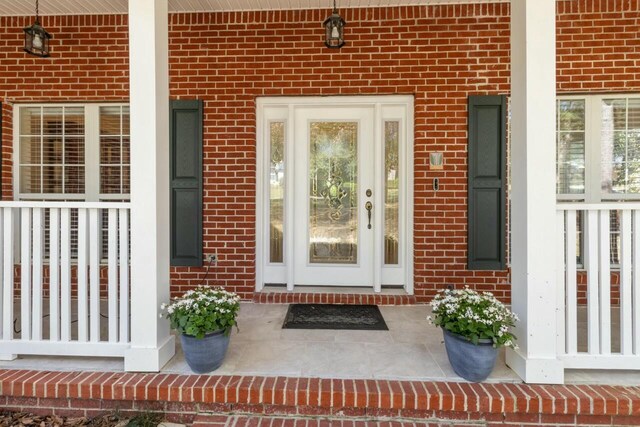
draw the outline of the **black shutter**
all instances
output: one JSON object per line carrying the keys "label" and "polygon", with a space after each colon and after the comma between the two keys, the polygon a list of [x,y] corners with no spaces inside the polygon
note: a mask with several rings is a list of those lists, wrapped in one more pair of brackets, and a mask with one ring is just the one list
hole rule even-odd
{"label": "black shutter", "polygon": [[201,266],[203,262],[203,206],[202,173],[203,105],[201,100],[173,100],[170,104],[170,169],[171,179],[170,183],[171,229],[171,266]]}
{"label": "black shutter", "polygon": [[468,270],[501,270],[505,268],[506,212],[506,96],[470,96],[468,106],[469,115],[468,170]]}

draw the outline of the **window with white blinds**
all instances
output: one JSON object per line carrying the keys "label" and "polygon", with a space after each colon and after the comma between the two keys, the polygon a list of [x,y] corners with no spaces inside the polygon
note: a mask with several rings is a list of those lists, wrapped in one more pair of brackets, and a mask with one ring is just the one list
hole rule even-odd
{"label": "window with white blinds", "polygon": [[130,145],[129,126],[129,106],[100,106],[100,195],[124,195],[130,192],[129,186],[130,182],[129,178],[130,162],[129,149]]}
{"label": "window with white blinds", "polygon": [[110,200],[128,200],[130,190],[130,163],[129,106],[121,104],[87,104],[83,105],[25,105],[17,106],[15,129],[17,135],[15,148],[17,169],[16,184],[16,199],[105,201]]}
{"label": "window with white blinds", "polygon": [[557,157],[556,171],[557,175],[557,193],[564,195],[584,194],[585,190],[585,139],[586,135],[585,110],[585,99],[580,99],[557,100],[557,131],[556,135]]}
{"label": "window with white blinds", "polygon": [[557,151],[557,192],[559,200],[586,201],[590,203],[620,200],[640,200],[640,95],[561,96],[557,101],[557,135],[556,139]]}
{"label": "window with white blinds", "polygon": [[20,181],[18,188],[21,194],[38,195],[39,198],[66,194],[75,196],[84,193],[85,169],[85,111],[83,106],[55,106],[49,107],[33,106],[31,107],[19,107],[19,158],[18,158]]}
{"label": "window with white blinds", "polygon": [[[557,158],[556,170],[557,182],[557,196],[559,201],[583,201],[589,203],[616,201],[640,201],[640,95],[599,95],[589,96],[575,96],[559,97],[556,104],[557,132],[556,136]],[[619,263],[620,243],[619,211],[612,211],[610,218],[610,234],[611,262],[614,266]],[[577,220],[578,265],[583,263],[582,230],[584,219],[580,214]]]}

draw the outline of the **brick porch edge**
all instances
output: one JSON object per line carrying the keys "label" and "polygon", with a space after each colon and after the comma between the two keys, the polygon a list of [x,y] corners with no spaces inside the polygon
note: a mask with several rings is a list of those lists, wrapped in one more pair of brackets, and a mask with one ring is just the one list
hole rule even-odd
{"label": "brick porch edge", "polygon": [[508,383],[469,383],[380,380],[359,380],[242,376],[224,376],[96,372],[62,372],[23,370],[0,370],[0,409],[53,412],[60,415],[93,416],[115,409],[125,412],[151,410],[164,411],[170,419],[191,423],[197,413],[212,413],[326,417],[334,419],[396,418],[492,425],[640,425],[640,386],[572,385],[555,386]]}
{"label": "brick porch edge", "polygon": [[361,294],[349,293],[347,294],[323,292],[275,292],[264,291],[254,293],[253,300],[254,303],[272,303],[289,304],[294,303],[317,304],[340,304],[363,305],[415,305],[417,301],[414,295],[373,294]]}

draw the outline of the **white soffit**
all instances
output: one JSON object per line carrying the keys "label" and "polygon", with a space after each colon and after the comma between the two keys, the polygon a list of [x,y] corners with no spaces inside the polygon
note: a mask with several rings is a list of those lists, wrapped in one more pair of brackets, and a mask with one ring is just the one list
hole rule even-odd
{"label": "white soffit", "polygon": [[[168,0],[170,12],[226,11],[282,10],[296,9],[331,9],[333,0]],[[99,14],[122,14],[127,13],[128,0],[40,0],[40,15]],[[381,7],[438,4],[490,3],[508,2],[510,0],[337,0],[337,8],[366,7]],[[25,15],[34,15],[35,7],[35,0],[0,0],[0,16]]]}

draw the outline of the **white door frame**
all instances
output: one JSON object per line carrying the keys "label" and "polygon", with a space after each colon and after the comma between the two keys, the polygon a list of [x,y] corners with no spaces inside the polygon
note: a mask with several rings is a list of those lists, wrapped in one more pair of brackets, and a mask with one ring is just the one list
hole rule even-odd
{"label": "white door frame", "polygon": [[[380,142],[384,134],[384,122],[389,120],[400,121],[399,161],[402,174],[400,178],[401,191],[400,234],[401,238],[399,266],[394,267],[383,265],[382,234],[376,238],[375,247],[374,290],[379,293],[383,284],[402,284],[407,293],[413,294],[413,209],[414,199],[413,166],[414,148],[413,144],[414,128],[413,114],[414,106],[414,98],[410,95],[382,95],[376,96],[285,97],[257,97],[257,121],[256,134],[257,138],[256,177],[256,291],[262,290],[264,283],[285,283],[290,291],[294,288],[294,278],[293,225],[294,209],[292,197],[285,197],[284,206],[284,263],[269,264],[269,226],[267,222],[269,206],[269,171],[266,167],[269,163],[269,124],[274,121],[283,122],[285,126],[285,188],[294,188],[294,165],[289,159],[294,159],[294,143],[295,139],[293,123],[296,107],[324,107],[341,106],[368,107],[374,109],[374,136],[377,149],[373,157],[380,170],[384,170],[383,144]],[[375,193],[374,206],[383,206],[384,201],[381,190]],[[377,224],[382,224],[382,209],[374,209],[374,219]],[[384,188],[384,176],[380,173],[376,180],[377,188]]]}

